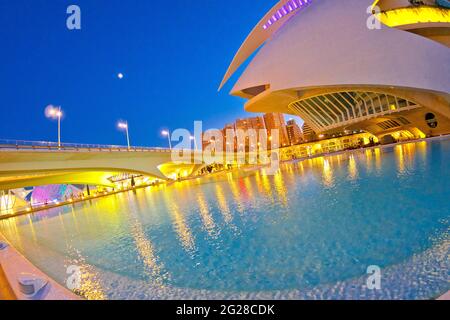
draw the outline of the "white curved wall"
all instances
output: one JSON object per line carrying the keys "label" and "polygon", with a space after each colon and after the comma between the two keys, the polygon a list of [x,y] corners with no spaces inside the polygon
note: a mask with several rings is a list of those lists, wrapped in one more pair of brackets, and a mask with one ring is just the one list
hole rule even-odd
{"label": "white curved wall", "polygon": [[380,30],[369,30],[366,23],[368,18],[367,9],[374,2],[371,0],[321,0],[315,2],[299,14],[295,15],[264,45],[244,72],[231,92],[236,94],[244,89],[261,85],[269,84],[271,92],[292,88],[304,89],[313,87],[350,85],[388,86],[414,88],[437,91],[444,93],[450,93],[450,49],[443,45],[417,35],[383,26]]}

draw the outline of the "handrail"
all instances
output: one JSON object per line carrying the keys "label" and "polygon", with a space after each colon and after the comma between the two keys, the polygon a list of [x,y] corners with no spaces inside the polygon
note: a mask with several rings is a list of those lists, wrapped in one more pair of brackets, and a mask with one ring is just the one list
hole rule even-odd
{"label": "handrail", "polygon": [[110,152],[115,151],[147,152],[160,152],[164,153],[171,152],[171,150],[166,148],[148,147],[143,147],[131,146],[129,149],[127,146],[92,144],[64,143],[62,143],[59,146],[57,142],[43,141],[32,141],[20,140],[4,139],[0,139],[0,149],[34,150],[69,151],[90,151],[94,152],[101,151],[106,151]]}

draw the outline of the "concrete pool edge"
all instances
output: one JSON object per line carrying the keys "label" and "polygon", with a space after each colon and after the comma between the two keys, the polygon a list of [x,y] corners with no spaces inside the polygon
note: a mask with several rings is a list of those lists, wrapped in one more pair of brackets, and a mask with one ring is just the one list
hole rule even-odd
{"label": "concrete pool edge", "polygon": [[[50,277],[45,274],[16,250],[4,236],[0,233],[0,242],[8,243],[8,247],[0,251],[0,264],[6,279],[7,283],[18,300],[83,300],[81,298],[59,284]],[[21,273],[27,273],[32,274],[44,279],[48,280],[48,284],[33,298],[29,298],[20,291],[19,285],[17,280]]]}
{"label": "concrete pool edge", "polygon": [[447,300],[450,300],[450,291],[448,291],[448,292],[437,299],[437,300],[441,300],[441,301],[445,300],[449,301]]}

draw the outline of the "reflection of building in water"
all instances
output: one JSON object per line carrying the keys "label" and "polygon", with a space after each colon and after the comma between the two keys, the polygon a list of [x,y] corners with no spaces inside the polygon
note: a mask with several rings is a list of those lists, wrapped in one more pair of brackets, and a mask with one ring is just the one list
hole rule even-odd
{"label": "reflection of building in water", "polygon": [[349,169],[349,179],[352,180],[356,180],[358,177],[358,170],[356,162],[354,155],[350,155],[349,160],[348,171]]}
{"label": "reflection of building in water", "polygon": [[197,195],[197,200],[200,216],[202,220],[204,226],[209,235],[210,236],[214,238],[217,236],[216,231],[216,226],[213,219],[212,215],[209,209],[207,201],[206,201],[203,193],[199,192]]}
{"label": "reflection of building in water", "polygon": [[168,212],[169,212],[173,222],[173,226],[175,231],[176,232],[183,247],[187,252],[192,253],[195,249],[195,242],[189,226],[186,221],[184,212],[182,212],[178,206],[169,194],[167,190],[163,190],[164,203]]}
{"label": "reflection of building in water", "polygon": [[223,215],[224,219],[224,220],[227,224],[231,223],[231,222],[233,218],[232,214],[227,203],[227,200],[225,196],[222,188],[220,184],[216,182],[216,195],[221,214]]}
{"label": "reflection of building in water", "polygon": [[169,275],[168,273],[164,271],[164,266],[159,260],[156,254],[152,244],[147,237],[145,233],[139,220],[130,217],[131,233],[133,237],[140,259],[144,266],[144,271],[152,282],[160,285],[164,283],[164,280],[168,279]]}
{"label": "reflection of building in water", "polygon": [[332,169],[328,159],[323,159],[323,183],[326,187],[330,187],[330,188],[334,186],[334,177]]}

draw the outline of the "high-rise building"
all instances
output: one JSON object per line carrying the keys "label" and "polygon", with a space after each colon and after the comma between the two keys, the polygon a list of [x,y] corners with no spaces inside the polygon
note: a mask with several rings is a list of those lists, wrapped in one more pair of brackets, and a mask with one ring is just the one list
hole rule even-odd
{"label": "high-rise building", "polygon": [[279,138],[280,146],[288,146],[290,143],[288,135],[286,126],[286,122],[282,113],[268,113],[264,115],[264,120],[266,128],[268,131],[269,137],[271,133],[271,130],[276,129],[278,129],[280,137]]}
{"label": "high-rise building", "polygon": [[252,118],[238,119],[236,121],[236,130],[240,129],[245,130],[254,129],[256,130],[265,129],[265,123],[263,117],[250,117]]}
{"label": "high-rise building", "polygon": [[315,140],[316,138],[316,134],[313,130],[308,123],[305,122],[302,127],[303,135],[303,137],[306,142]]}
{"label": "high-rise building", "polygon": [[288,137],[291,145],[295,145],[300,144],[303,140],[303,136],[302,131],[299,126],[294,119],[287,121],[287,127],[286,125]]}
{"label": "high-rise building", "polygon": [[[255,136],[251,138],[257,139],[253,141],[258,141],[259,137],[259,130],[265,130],[266,128],[264,120],[264,118],[260,116],[256,117],[254,117],[242,119],[238,119],[235,124],[236,134],[239,134],[238,130],[243,130],[245,134],[245,147],[247,150],[250,146],[250,136],[251,134],[255,135]],[[249,132],[249,130],[254,130],[254,132]],[[252,146],[255,147],[255,145]]]}
{"label": "high-rise building", "polygon": [[[236,150],[236,145],[235,128],[235,124],[234,123],[225,125],[222,131],[224,139],[224,145],[223,143],[224,149],[224,151],[232,150]],[[231,132],[233,133],[229,134],[231,130]],[[232,146],[229,148],[230,144]]]}

